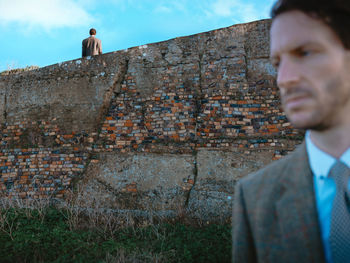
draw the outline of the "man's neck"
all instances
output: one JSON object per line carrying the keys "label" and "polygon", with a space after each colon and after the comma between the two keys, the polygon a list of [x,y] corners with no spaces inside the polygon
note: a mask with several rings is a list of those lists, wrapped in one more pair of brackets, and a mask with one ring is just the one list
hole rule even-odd
{"label": "man's neck", "polygon": [[311,130],[310,133],[310,137],[312,141],[317,147],[336,158],[339,158],[350,146],[350,125],[329,129],[325,131],[321,131]]}

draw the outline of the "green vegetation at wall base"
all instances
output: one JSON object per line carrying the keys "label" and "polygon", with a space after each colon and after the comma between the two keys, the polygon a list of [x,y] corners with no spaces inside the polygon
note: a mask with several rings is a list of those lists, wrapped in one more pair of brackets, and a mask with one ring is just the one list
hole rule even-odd
{"label": "green vegetation at wall base", "polygon": [[71,229],[69,211],[55,208],[49,207],[41,210],[35,210],[24,208],[2,208],[0,216],[0,262],[125,262],[221,262],[231,262],[231,227],[227,225],[209,225],[202,227],[196,227],[179,223],[170,224],[165,222],[141,227],[132,226],[112,230],[106,223],[92,227],[87,224],[83,225],[79,228]]}

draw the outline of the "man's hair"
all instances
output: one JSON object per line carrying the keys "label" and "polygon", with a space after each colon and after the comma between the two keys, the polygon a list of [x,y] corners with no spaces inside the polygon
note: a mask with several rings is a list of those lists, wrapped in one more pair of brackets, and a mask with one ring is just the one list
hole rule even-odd
{"label": "man's hair", "polygon": [[336,34],[340,39],[346,49],[350,49],[350,0],[278,0],[273,6],[270,14],[273,19],[280,14],[285,12],[290,11],[296,10],[301,11],[310,16],[318,19],[331,28]]}
{"label": "man's hair", "polygon": [[92,35],[96,35],[96,29],[92,28],[91,28],[89,32],[91,36]]}

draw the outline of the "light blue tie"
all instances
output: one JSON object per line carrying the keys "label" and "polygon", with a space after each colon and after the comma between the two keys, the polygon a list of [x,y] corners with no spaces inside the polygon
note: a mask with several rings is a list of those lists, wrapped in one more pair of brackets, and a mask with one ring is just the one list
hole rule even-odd
{"label": "light blue tie", "polygon": [[334,199],[333,204],[331,219],[330,238],[329,238],[333,263],[350,263],[350,195],[348,187],[348,183],[350,176],[350,170],[343,162],[337,161],[330,170],[329,177],[334,179],[336,186],[336,194]]}

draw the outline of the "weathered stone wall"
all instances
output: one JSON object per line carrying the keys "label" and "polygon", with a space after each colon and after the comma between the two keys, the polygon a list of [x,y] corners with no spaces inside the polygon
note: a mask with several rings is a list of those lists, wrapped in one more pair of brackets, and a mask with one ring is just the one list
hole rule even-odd
{"label": "weathered stone wall", "polygon": [[67,189],[75,186],[86,206],[98,203],[102,207],[137,211],[153,209],[172,212],[186,208],[196,216],[211,218],[229,215],[234,184],[241,177],[259,168],[289,152],[300,142],[302,135],[291,127],[280,107],[278,91],[275,82],[275,72],[269,61],[269,19],[251,23],[237,25],[200,34],[109,53],[94,57],[74,60],[18,74],[0,75],[0,187],[5,195],[36,198],[49,196],[63,199]]}

